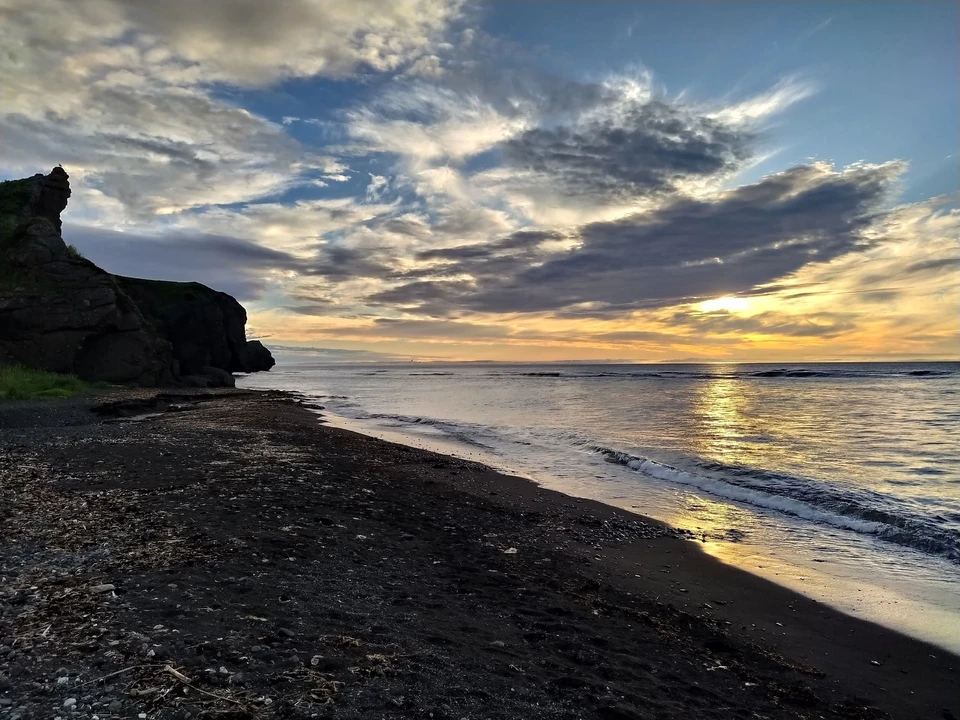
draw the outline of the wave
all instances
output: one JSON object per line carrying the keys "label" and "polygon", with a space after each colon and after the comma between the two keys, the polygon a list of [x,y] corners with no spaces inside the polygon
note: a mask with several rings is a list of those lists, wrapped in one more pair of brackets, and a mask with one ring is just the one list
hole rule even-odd
{"label": "wave", "polygon": [[[846,530],[875,536],[884,540],[932,554],[940,555],[960,565],[960,534],[934,525],[924,519],[891,512],[854,497],[851,493],[833,490],[828,486],[816,485],[801,478],[740,467],[724,466],[718,463],[703,463],[704,470],[720,471],[723,477],[689,471],[601,446],[592,446],[588,449],[604,456],[606,460],[654,478],[693,487],[715,496]],[[788,494],[775,490],[792,491]]]}
{"label": "wave", "polygon": [[463,443],[487,450],[493,449],[476,438],[483,430],[478,426],[473,426],[463,423],[456,423],[424,417],[385,413],[370,413],[363,416],[366,418],[376,420],[385,420],[394,422],[400,425],[416,425],[434,428]]}
{"label": "wave", "polygon": [[943,368],[933,369],[867,369],[860,366],[854,368],[786,367],[763,369],[736,369],[716,369],[709,371],[697,369],[685,370],[653,369],[637,370],[587,370],[576,367],[561,370],[523,371],[495,370],[487,374],[492,377],[512,377],[578,379],[604,378],[611,379],[735,379],[740,380],[830,378],[834,379],[895,378],[944,378],[960,376],[960,368],[952,369]]}
{"label": "wave", "polygon": [[[549,467],[554,463],[542,453],[554,454],[561,465],[572,451],[599,453],[608,461],[661,481],[691,487],[718,498],[827,526],[865,535],[941,557],[960,565],[960,532],[939,523],[947,522],[938,516],[927,517],[920,507],[914,513],[909,504],[866,488],[815,480],[785,473],[691,458],[683,460],[684,467],[675,467],[655,460],[596,444],[595,440],[577,430],[556,428],[507,428],[397,413],[370,413],[353,406],[345,413],[355,418],[384,422],[428,434],[438,434],[501,456],[504,447],[536,446],[539,468]],[[741,442],[764,443],[773,441],[771,435],[741,435]],[[571,467],[566,472],[578,472]]]}

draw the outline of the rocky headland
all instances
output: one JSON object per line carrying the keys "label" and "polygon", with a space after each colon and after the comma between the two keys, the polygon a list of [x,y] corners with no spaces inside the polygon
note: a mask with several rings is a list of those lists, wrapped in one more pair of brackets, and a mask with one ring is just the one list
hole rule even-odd
{"label": "rocky headland", "polygon": [[0,364],[15,362],[31,368],[73,374],[85,380],[153,386],[175,384],[210,387],[234,384],[231,373],[269,370],[275,363],[270,353],[259,341],[245,339],[246,310],[233,297],[199,284],[136,279],[112,275],[85,258],[63,240],[61,216],[71,194],[68,175],[60,166],[45,175],[0,183]]}

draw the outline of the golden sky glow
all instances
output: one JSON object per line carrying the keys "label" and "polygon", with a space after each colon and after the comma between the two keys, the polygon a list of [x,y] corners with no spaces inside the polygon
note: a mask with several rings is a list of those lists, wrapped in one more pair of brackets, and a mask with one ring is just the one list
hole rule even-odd
{"label": "golden sky glow", "polygon": [[105,269],[122,275],[199,282],[235,295],[248,309],[251,334],[274,346],[313,346],[421,359],[504,360],[732,361],[957,359],[960,354],[960,162],[956,148],[960,102],[955,6],[854,5],[829,22],[813,4],[772,7],[772,37],[751,36],[735,4],[717,13],[718,36],[731,39],[721,54],[677,29],[688,20],[680,9],[653,27],[635,22],[633,3],[608,3],[593,29],[582,27],[573,3],[542,4],[518,20],[506,4],[466,0],[284,0],[283,14],[264,3],[206,0],[130,3],[119,0],[0,0],[0,46],[16,49],[0,55],[0,177],[21,177],[64,164],[74,188],[64,220],[64,238]]}

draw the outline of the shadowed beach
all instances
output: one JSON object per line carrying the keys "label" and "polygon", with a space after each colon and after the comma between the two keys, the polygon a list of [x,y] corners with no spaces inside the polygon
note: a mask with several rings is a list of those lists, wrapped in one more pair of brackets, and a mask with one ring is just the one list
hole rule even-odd
{"label": "shadowed beach", "polygon": [[6,403],[0,410],[3,586],[0,598],[0,715],[28,719],[67,711],[102,717],[146,717],[722,718],[950,718],[959,716],[956,656],[854,618],[712,559],[686,534],[626,511],[566,496],[471,463],[324,426],[292,396],[281,393],[125,391],[93,398],[37,403]]}

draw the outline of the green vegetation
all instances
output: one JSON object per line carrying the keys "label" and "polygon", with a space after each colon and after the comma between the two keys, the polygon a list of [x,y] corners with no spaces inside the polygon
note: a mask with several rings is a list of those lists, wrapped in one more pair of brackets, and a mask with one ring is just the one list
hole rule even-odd
{"label": "green vegetation", "polygon": [[67,244],[66,246],[67,254],[71,257],[75,259],[85,259],[79,250],[72,244]]}
{"label": "green vegetation", "polygon": [[87,383],[72,375],[66,375],[30,369],[17,365],[5,365],[0,368],[0,400],[23,400],[70,397],[85,391],[88,387]]}

